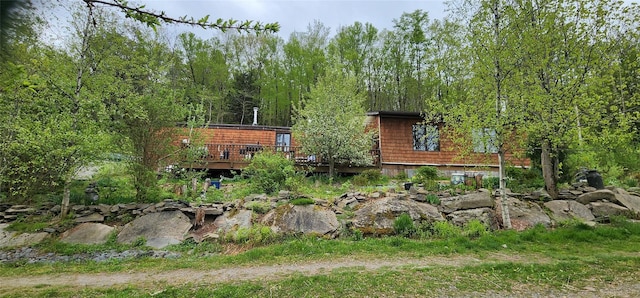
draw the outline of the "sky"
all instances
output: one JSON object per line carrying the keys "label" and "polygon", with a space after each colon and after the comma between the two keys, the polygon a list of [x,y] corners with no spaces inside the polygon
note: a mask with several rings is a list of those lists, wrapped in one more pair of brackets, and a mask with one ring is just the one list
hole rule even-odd
{"label": "sky", "polygon": [[[168,16],[177,17],[188,15],[197,19],[209,14],[212,21],[218,18],[228,19],[232,18],[241,21],[248,20],[259,21],[263,23],[279,23],[281,27],[279,35],[286,40],[293,31],[306,32],[309,24],[317,20],[330,28],[330,32],[333,36],[339,27],[351,25],[356,21],[373,24],[377,29],[392,29],[394,19],[399,19],[403,12],[412,12],[418,9],[428,12],[430,19],[441,19],[446,15],[444,0],[300,0],[144,0],[131,0],[132,3],[145,4],[146,8],[158,11],[164,11]],[[208,33],[203,30],[183,28],[176,28],[180,31],[191,31],[205,38],[213,36],[213,32]]]}

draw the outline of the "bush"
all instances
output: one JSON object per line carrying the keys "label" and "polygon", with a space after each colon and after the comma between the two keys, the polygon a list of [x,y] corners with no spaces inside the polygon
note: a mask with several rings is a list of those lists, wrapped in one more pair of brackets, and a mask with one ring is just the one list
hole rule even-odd
{"label": "bush", "polygon": [[240,228],[234,233],[227,236],[227,239],[236,243],[264,244],[272,243],[276,238],[276,234],[272,231],[270,227],[257,224],[249,228]]}
{"label": "bush", "polygon": [[428,194],[426,197],[426,199],[429,204],[436,205],[440,205],[440,200],[438,196],[434,194]]}
{"label": "bush", "polygon": [[426,189],[433,189],[437,186],[435,181],[438,177],[438,172],[436,167],[430,166],[422,166],[417,169],[414,176],[412,178],[413,183],[422,183]]}
{"label": "bush", "polygon": [[259,214],[264,214],[268,212],[271,208],[271,206],[269,202],[254,201],[247,203],[246,208],[255,212]]}
{"label": "bush", "polygon": [[485,177],[487,178],[483,178],[483,182],[482,183],[484,188],[493,189],[495,189],[494,190],[499,188],[499,177]]}
{"label": "bush", "polygon": [[470,221],[465,225],[463,234],[468,237],[471,238],[477,238],[488,234],[489,232],[487,227],[480,221],[476,219],[474,219]]}
{"label": "bush", "polygon": [[291,204],[294,205],[311,205],[315,203],[313,199],[309,198],[298,198],[290,201]]}
{"label": "bush", "polygon": [[452,224],[446,221],[439,221],[434,223],[432,227],[433,231],[433,235],[440,238],[452,238],[460,236],[462,233],[461,229],[459,227]]}
{"label": "bush", "polygon": [[411,237],[415,235],[417,231],[414,223],[412,219],[408,214],[404,213],[397,217],[393,224],[394,230],[397,235],[408,237]]}
{"label": "bush", "polygon": [[367,169],[369,170],[365,170],[353,178],[353,184],[355,185],[362,186],[374,184],[382,180],[382,175],[380,171],[375,169]]}
{"label": "bush", "polygon": [[544,181],[542,175],[541,170],[532,168],[528,169],[517,168],[513,167],[507,167],[505,170],[506,175],[509,179],[506,181],[507,187],[517,192],[525,192],[534,189],[538,189],[545,186]]}
{"label": "bush", "polygon": [[267,152],[262,152],[255,155],[248,166],[243,171],[243,176],[250,177],[250,184],[254,187],[256,191],[272,194],[282,189],[289,189],[294,188],[298,175],[295,170],[293,161],[284,157],[282,154]]}

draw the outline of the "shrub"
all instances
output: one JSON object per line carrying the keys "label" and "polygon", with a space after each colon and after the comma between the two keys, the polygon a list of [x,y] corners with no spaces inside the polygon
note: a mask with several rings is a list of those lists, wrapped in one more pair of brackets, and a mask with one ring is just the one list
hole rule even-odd
{"label": "shrub", "polygon": [[493,189],[498,189],[499,187],[499,177],[485,177],[487,178],[483,178],[483,186],[484,188]]}
{"label": "shrub", "polygon": [[471,238],[477,238],[488,234],[489,232],[487,227],[480,221],[476,219],[473,219],[466,224],[464,228],[463,234],[468,237]]}
{"label": "shrub", "polygon": [[295,179],[293,179],[297,174],[295,170],[293,161],[284,157],[282,154],[267,152],[261,152],[253,157],[249,165],[243,170],[243,176],[250,177],[250,184],[258,191],[270,194],[274,193],[282,189],[287,188],[287,182],[289,181],[289,186],[292,186]]}
{"label": "shrub", "polygon": [[276,239],[276,234],[272,231],[270,227],[257,224],[249,228],[239,228],[234,234],[228,235],[227,239],[236,243],[264,244],[270,243]]}
{"label": "shrub", "polygon": [[412,181],[416,183],[422,183],[426,189],[433,189],[437,187],[435,181],[438,177],[438,172],[436,167],[430,166],[422,166],[417,169],[414,176],[412,177]]}
{"label": "shrub", "polygon": [[461,235],[462,233],[461,229],[459,227],[452,224],[446,221],[438,221],[434,223],[432,227],[434,236],[442,238],[453,238]]}
{"label": "shrub", "polygon": [[294,205],[311,205],[315,203],[313,199],[309,198],[298,198],[290,201],[291,204]]}
{"label": "shrub", "polygon": [[434,194],[428,194],[426,197],[426,199],[429,204],[436,205],[440,205],[440,200],[438,196]]}
{"label": "shrub", "polygon": [[414,223],[412,219],[408,214],[404,213],[397,217],[393,224],[394,230],[397,235],[405,236],[406,237],[410,237],[415,235],[417,231]]}
{"label": "shrub", "polygon": [[255,212],[259,214],[264,214],[268,212],[271,208],[271,206],[269,202],[254,201],[247,203],[246,208]]}
{"label": "shrub", "polygon": [[407,173],[404,171],[400,172],[394,177],[394,178],[398,180],[407,180],[408,176],[407,178]]}
{"label": "shrub", "polygon": [[507,187],[517,192],[524,192],[532,189],[536,189],[544,187],[544,179],[543,181],[541,170],[532,168],[530,169],[524,169],[512,167],[507,167],[505,170],[505,174],[509,179],[505,182],[507,183]]}
{"label": "shrub", "polygon": [[369,170],[365,170],[353,178],[353,183],[354,185],[363,186],[377,183],[377,182],[381,181],[382,177],[382,175],[380,171],[375,169],[367,169]]}

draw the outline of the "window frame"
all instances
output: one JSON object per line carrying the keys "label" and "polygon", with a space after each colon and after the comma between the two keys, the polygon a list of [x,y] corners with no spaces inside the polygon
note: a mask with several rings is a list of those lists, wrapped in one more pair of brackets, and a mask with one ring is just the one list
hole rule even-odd
{"label": "window frame", "polygon": [[433,152],[439,152],[441,148],[440,143],[440,127],[436,124],[417,123],[412,125],[412,139],[413,147],[412,145],[414,151]]}
{"label": "window frame", "polygon": [[493,154],[498,153],[499,149],[497,143],[497,133],[495,129],[489,128],[479,128],[472,130],[472,140],[473,152],[476,153]]}

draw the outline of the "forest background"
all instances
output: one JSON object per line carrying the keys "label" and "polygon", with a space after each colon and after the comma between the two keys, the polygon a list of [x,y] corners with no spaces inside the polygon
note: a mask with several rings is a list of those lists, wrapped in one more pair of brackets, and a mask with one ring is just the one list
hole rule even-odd
{"label": "forest background", "polygon": [[[606,0],[514,0],[450,1],[451,14],[443,20],[431,20],[425,11],[406,12],[393,21],[393,28],[380,28],[357,22],[332,32],[319,21],[311,22],[305,32],[294,32],[286,40],[273,33],[278,28],[217,20],[219,35],[206,41],[189,31],[168,39],[161,17],[140,14],[91,1],[79,1],[60,4],[73,7],[66,40],[46,43],[40,33],[48,26],[40,10],[30,9],[28,3],[12,10],[10,24],[3,21],[0,83],[0,200],[22,200],[38,193],[66,187],[80,168],[94,161],[117,156],[129,157],[140,197],[148,196],[146,185],[153,184],[156,170],[171,152],[163,144],[169,144],[170,135],[162,136],[163,129],[181,122],[193,127],[217,123],[250,124],[253,106],[260,107],[260,125],[294,126],[296,110],[304,109],[304,102],[328,69],[339,69],[341,77],[357,82],[349,92],[363,95],[362,110],[424,112],[426,121],[445,121],[461,139],[479,129],[490,132],[491,141],[502,155],[515,142],[531,156],[544,175],[548,191],[553,197],[558,181],[568,181],[579,167],[598,168],[611,184],[635,179],[640,171],[638,123],[640,100],[639,34],[640,10],[636,4]],[[196,25],[210,24],[208,17],[192,21]],[[510,139],[513,130],[524,138]],[[103,1],[114,4],[129,4],[123,1]]]}

